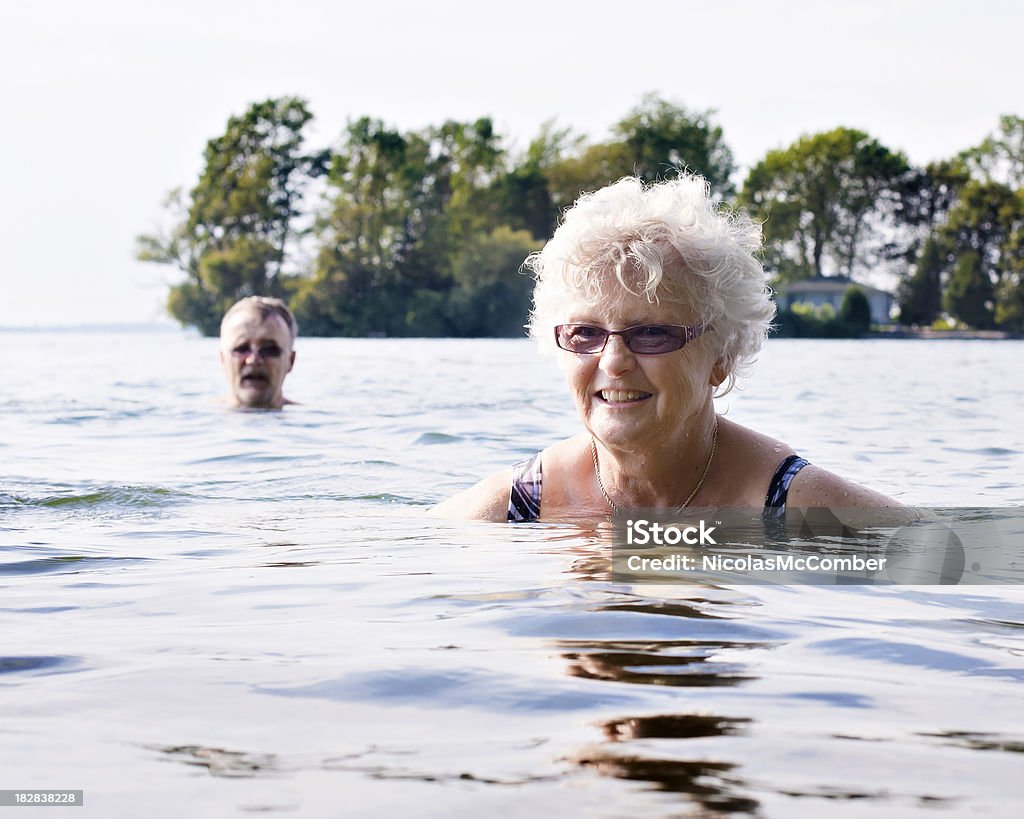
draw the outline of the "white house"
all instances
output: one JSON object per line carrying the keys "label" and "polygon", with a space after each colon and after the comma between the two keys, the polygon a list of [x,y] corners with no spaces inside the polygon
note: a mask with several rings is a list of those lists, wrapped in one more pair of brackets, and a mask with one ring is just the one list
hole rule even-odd
{"label": "white house", "polygon": [[776,300],[781,311],[795,304],[807,304],[815,306],[830,304],[838,315],[844,294],[849,287],[854,286],[862,290],[868,299],[872,324],[893,324],[891,316],[894,296],[888,292],[856,282],[845,276],[821,277],[783,284],[776,289]]}

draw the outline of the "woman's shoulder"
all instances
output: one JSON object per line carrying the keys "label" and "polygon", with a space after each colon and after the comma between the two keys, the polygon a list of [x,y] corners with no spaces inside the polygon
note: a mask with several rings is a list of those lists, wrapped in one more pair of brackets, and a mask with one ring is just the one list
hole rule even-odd
{"label": "woman's shoulder", "polygon": [[879,509],[903,506],[886,495],[803,460],[794,467],[793,460],[801,455],[793,446],[754,430],[721,419],[722,432],[730,436],[732,456],[728,465],[736,486],[745,484],[746,504],[752,506],[765,501],[769,486],[786,467],[791,467],[792,479],[786,481],[787,491],[786,505],[796,507],[823,507],[859,509]]}
{"label": "woman's shoulder", "polygon": [[459,493],[433,507],[429,511],[432,515],[454,519],[502,522],[507,521],[509,495],[512,478],[512,468],[497,471],[470,488]]}
{"label": "woman's shoulder", "polygon": [[793,507],[812,508],[827,507],[833,509],[871,509],[902,508],[903,504],[881,493],[831,472],[817,465],[807,464],[794,478],[789,487],[788,504]]}
{"label": "woman's shoulder", "polygon": [[716,496],[720,505],[742,507],[756,507],[763,504],[773,477],[780,466],[787,458],[796,454],[791,446],[769,436],[723,418],[719,417],[719,454]]}
{"label": "woman's shoulder", "polygon": [[[870,508],[890,508],[903,506],[898,501],[829,471],[813,463],[802,462],[788,483],[787,505],[795,507]],[[733,469],[743,468],[752,478],[751,501],[766,497],[768,487],[779,472],[792,463],[792,458],[799,455],[792,446],[771,437],[731,422],[725,422],[736,443]]]}
{"label": "woman's shoulder", "polygon": [[573,494],[579,477],[580,463],[585,459],[589,465],[588,439],[584,434],[558,442],[508,468],[497,472],[485,478],[472,487],[442,502],[429,511],[433,515],[457,519],[505,522],[509,519],[509,507],[515,483],[520,483],[522,492],[533,497],[527,503],[535,503],[538,508],[533,512],[538,512],[543,496],[545,509],[566,505],[562,495]]}

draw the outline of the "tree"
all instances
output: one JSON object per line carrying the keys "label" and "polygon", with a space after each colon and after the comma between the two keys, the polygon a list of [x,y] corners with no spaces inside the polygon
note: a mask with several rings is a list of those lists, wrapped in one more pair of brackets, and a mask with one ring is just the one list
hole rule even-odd
{"label": "tree", "polygon": [[459,252],[453,266],[454,285],[449,300],[449,325],[454,336],[522,336],[530,305],[533,280],[520,272],[521,265],[529,253],[540,249],[540,243],[529,233],[502,226],[487,234],[476,234]]}
{"label": "tree", "polygon": [[584,147],[580,142],[575,153],[564,157],[547,168],[544,173],[547,180],[552,201],[560,211],[570,207],[581,194],[595,191],[631,174],[633,170],[625,146],[621,143],[600,143]]}
{"label": "tree", "polygon": [[956,203],[963,187],[970,179],[968,165],[961,156],[948,160],[934,162],[919,170],[912,170],[903,189],[901,222],[907,238],[905,243],[907,268],[900,281],[899,288],[900,321],[904,324],[930,325],[937,319],[942,308],[942,291],[944,278],[948,278],[952,257],[948,244],[940,235],[940,230],[947,220],[949,211]]}
{"label": "tree", "polygon": [[597,190],[626,176],[636,176],[648,183],[676,175],[685,169],[707,178],[715,197],[724,198],[734,193],[731,178],[735,168],[732,154],[724,139],[722,129],[713,120],[715,111],[691,111],[649,93],[640,103],[612,127],[612,141],[585,146],[580,142],[575,153],[550,166],[547,173],[553,201],[561,208],[570,206],[581,193]]}
{"label": "tree", "polygon": [[967,250],[958,256],[951,278],[944,297],[944,306],[949,313],[970,326],[979,329],[992,329],[994,325],[994,293],[992,281],[984,271],[980,254],[974,250]]}
{"label": "tree", "polygon": [[320,246],[312,278],[300,284],[294,304],[298,320],[317,334],[368,335],[441,335],[451,332],[448,298],[454,285],[453,265],[461,248],[498,227],[502,217],[500,200],[491,193],[506,175],[503,150],[489,118],[467,123],[451,121],[418,132],[402,133],[377,120],[363,118],[349,124],[342,142],[332,157],[327,200],[315,226]]}
{"label": "tree", "polygon": [[839,315],[840,321],[853,333],[857,335],[865,333],[870,329],[871,319],[871,312],[869,300],[861,287],[851,286],[845,290],[840,306]]}
{"label": "tree", "polygon": [[417,134],[403,134],[374,119],[363,117],[348,124],[338,147],[331,154],[325,201],[313,227],[318,246],[313,275],[299,284],[293,303],[298,321],[311,335],[341,335],[394,334],[404,326],[404,315],[393,308],[391,294],[398,290],[402,264],[415,243],[423,193],[424,169],[430,146]]}
{"label": "tree", "polygon": [[942,286],[941,277],[947,263],[941,244],[936,238],[930,237],[925,243],[916,264],[913,274],[901,282],[899,296],[900,322],[904,324],[930,325],[938,316],[942,307]]}
{"label": "tree", "polygon": [[970,167],[975,177],[983,181],[999,182],[1013,189],[1024,188],[1024,118],[1008,115],[1000,118],[998,130],[990,135],[978,146],[965,152],[963,157]]}
{"label": "tree", "polygon": [[167,236],[139,236],[136,253],[141,260],[174,265],[186,275],[185,281],[170,290],[167,309],[183,324],[196,326],[206,335],[216,335],[223,312],[238,299],[253,294],[285,295],[284,272],[288,248],[296,232],[306,184],[325,171],[326,155],[321,152],[303,153],[304,130],[312,115],[298,98],[278,98],[253,104],[242,116],[230,118],[224,134],[206,143],[204,172],[190,194],[187,206],[177,197],[177,223]]}
{"label": "tree", "polygon": [[708,181],[714,194],[721,198],[731,196],[735,190],[730,178],[736,170],[732,152],[724,141],[722,128],[713,121],[715,111],[692,111],[664,99],[655,94],[647,94],[639,104],[614,126],[613,133],[623,140],[629,160],[632,164],[632,174],[649,182],[675,175],[684,169],[700,174]]}
{"label": "tree", "polygon": [[965,185],[939,234],[951,258],[957,259],[946,295],[946,310],[969,325],[982,329],[992,328],[998,323],[1005,324],[1011,329],[1017,326],[1017,304],[1020,298],[1021,277],[1024,270],[1024,191],[1014,190],[999,182],[981,182],[972,180]]}
{"label": "tree", "polygon": [[543,124],[538,135],[530,144],[525,154],[512,163],[512,167],[494,185],[492,194],[499,205],[500,220],[515,230],[526,230],[535,237],[550,238],[557,226],[559,208],[552,191],[550,180],[552,168],[562,162],[567,152],[580,144],[581,138],[573,135],[569,129],[558,128],[552,120]]}
{"label": "tree", "polygon": [[788,148],[769,152],[747,175],[740,202],[765,219],[764,229],[767,241],[766,266],[781,279],[788,280],[839,274],[854,278],[906,254],[897,236],[902,217],[903,197],[912,172],[905,158],[860,131],[840,127],[831,131],[803,137]]}

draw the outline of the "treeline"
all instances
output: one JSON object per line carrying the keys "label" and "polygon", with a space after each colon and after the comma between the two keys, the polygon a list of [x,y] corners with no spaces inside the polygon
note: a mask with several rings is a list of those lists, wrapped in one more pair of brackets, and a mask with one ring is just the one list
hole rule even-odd
{"label": "treeline", "polygon": [[805,136],[787,148],[769,152],[735,189],[736,165],[712,111],[692,111],[651,94],[612,127],[609,140],[595,143],[549,122],[524,150],[511,150],[488,118],[403,132],[368,116],[351,122],[332,148],[307,148],[305,134],[313,114],[296,98],[269,99],[230,119],[224,133],[207,143],[202,176],[190,192],[173,191],[167,202],[173,226],[166,234],[138,237],[139,259],[177,266],[185,278],[169,292],[168,311],[182,323],[216,335],[221,315],[236,299],[253,294],[279,295],[292,305],[304,335],[504,336],[521,334],[533,282],[518,271],[522,260],[551,236],[560,213],[580,195],[631,174],[653,182],[686,168],[706,176],[716,197],[765,221],[766,267],[779,282],[838,274],[862,281],[868,273],[886,269],[900,277],[900,321],[906,324],[930,324],[945,314],[963,326],[1024,331],[1024,118],[1004,116],[991,136],[954,157],[920,168],[863,132],[846,128]]}

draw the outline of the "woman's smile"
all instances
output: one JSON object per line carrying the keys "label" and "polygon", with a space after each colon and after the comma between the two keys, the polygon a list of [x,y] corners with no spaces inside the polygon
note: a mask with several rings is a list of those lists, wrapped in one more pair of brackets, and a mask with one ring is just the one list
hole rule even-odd
{"label": "woman's smile", "polygon": [[638,390],[616,389],[602,389],[595,392],[595,397],[602,403],[613,406],[625,406],[634,405],[653,397],[652,393]]}

